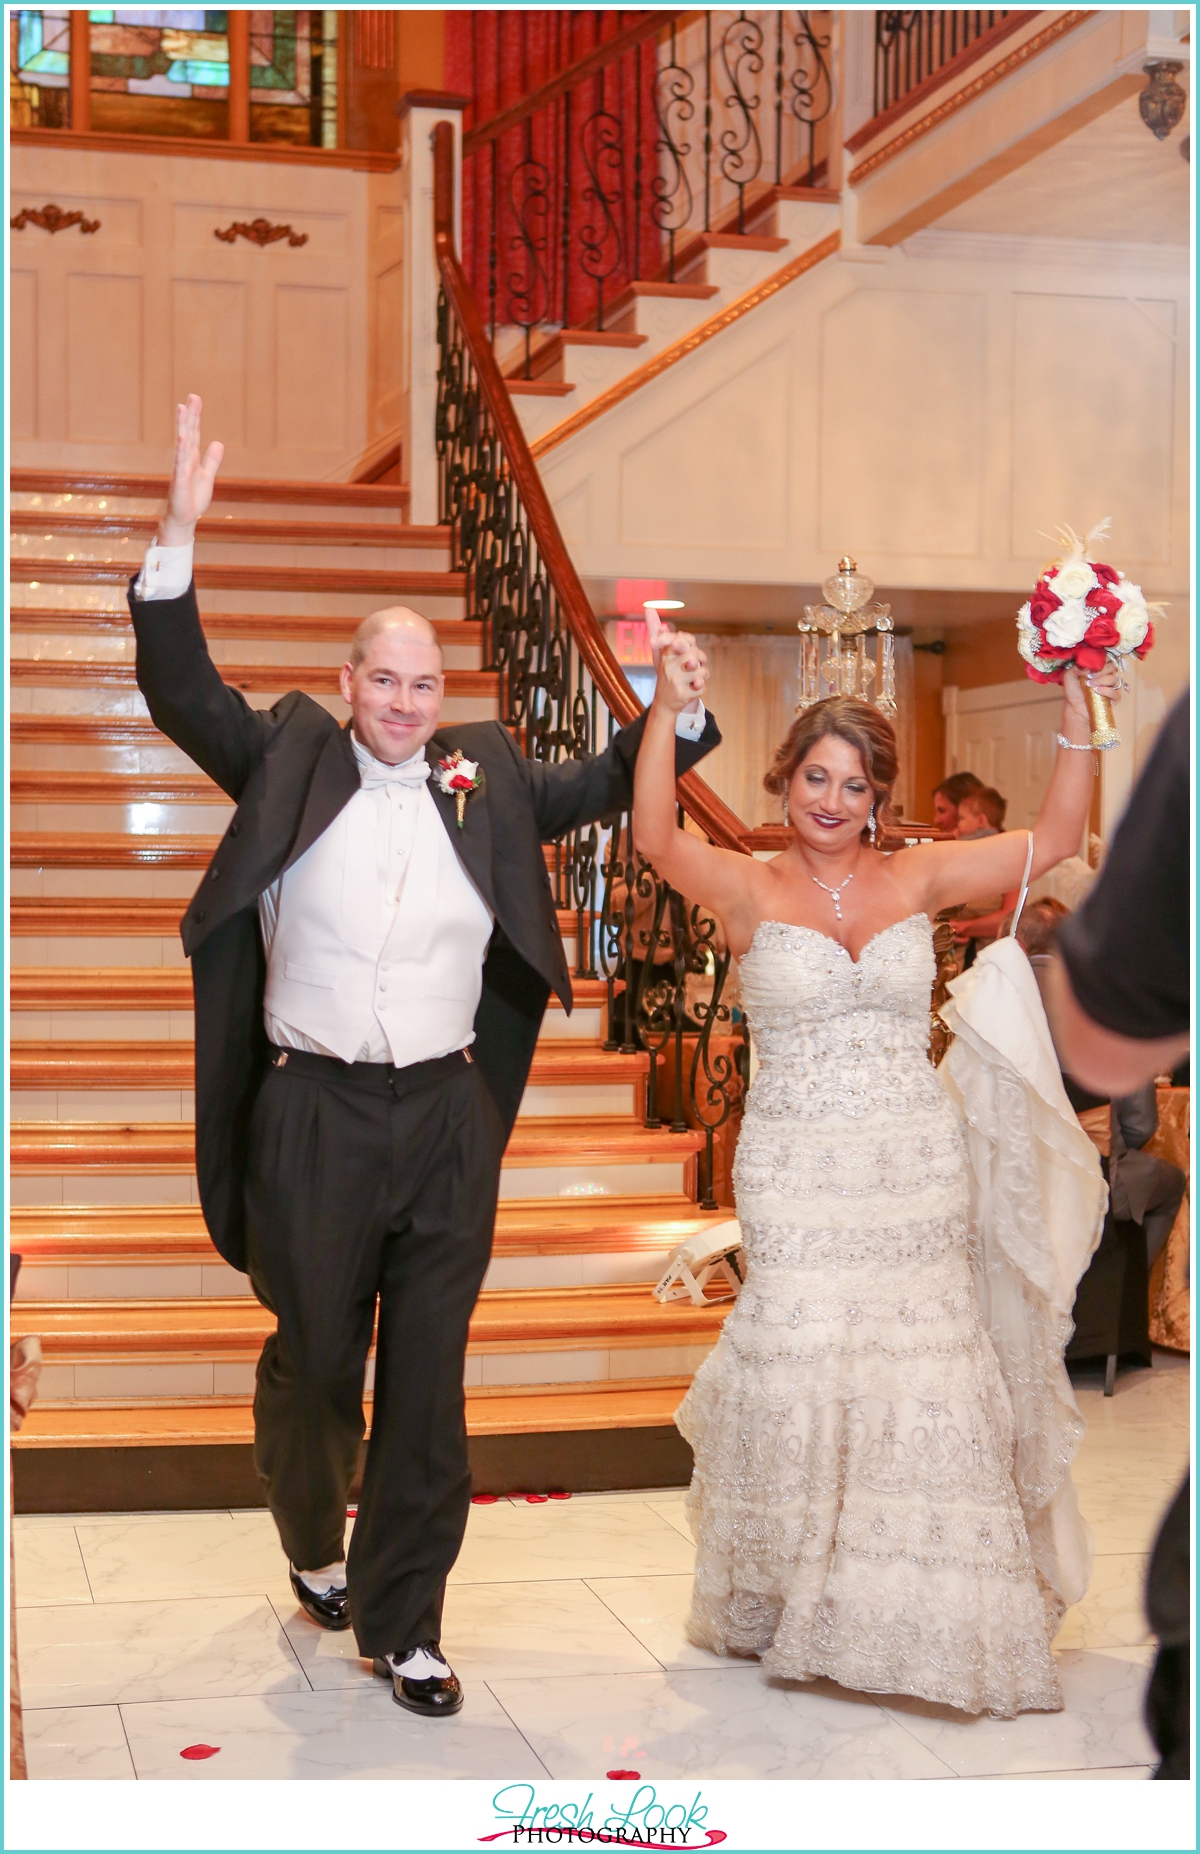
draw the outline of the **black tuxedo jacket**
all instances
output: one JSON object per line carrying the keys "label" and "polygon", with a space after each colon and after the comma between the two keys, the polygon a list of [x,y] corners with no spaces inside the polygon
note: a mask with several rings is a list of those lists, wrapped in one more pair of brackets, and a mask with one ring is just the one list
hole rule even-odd
{"label": "black tuxedo jacket", "polygon": [[[266,969],[256,910],[259,896],[314,843],[360,787],[348,729],[308,696],[293,690],[269,710],[255,710],[221,679],[207,652],[193,587],[179,599],[142,602],[130,588],[130,606],[137,642],[137,680],[155,724],[237,802],[237,809],[180,926],[192,967],[195,1004],[196,1164],[202,1207],[213,1243],[233,1267],[245,1267],[244,1186],[250,1111],[269,1056],[262,1011]],[[503,724],[484,722],[440,728],[425,749],[431,764],[457,748],[480,765],[483,786],[467,798],[463,830],[456,826],[454,798],[428,786],[459,859],[496,918],[484,968],[472,1053],[511,1133],[551,990],[570,1008],[571,987],[541,845],[579,826],[616,814],[632,800],[632,772],[645,718],[638,718],[598,756],[549,764],[524,758]],[[677,771],[684,771],[720,743],[711,715],[701,740],[677,742]]]}

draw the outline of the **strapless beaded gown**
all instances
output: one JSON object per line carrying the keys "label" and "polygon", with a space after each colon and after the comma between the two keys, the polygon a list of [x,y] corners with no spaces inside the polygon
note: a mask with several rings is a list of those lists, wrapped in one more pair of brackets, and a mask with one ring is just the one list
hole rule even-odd
{"label": "strapless beaded gown", "polygon": [[857,964],[838,943],[807,927],[763,922],[741,964],[741,989],[759,1060],[740,1135],[733,1183],[746,1256],[745,1282],[716,1346],[701,1368],[676,1418],[696,1457],[688,1511],[698,1549],[688,1636],[716,1653],[759,1655],[768,1674],[802,1681],[825,1675],[848,1689],[919,1696],[976,1713],[1061,1708],[1062,1694],[1049,1645],[1061,1609],[1042,1596],[1013,1479],[1013,1411],[970,1279],[966,1140],[927,1055],[934,958],[930,923],[923,913],[889,926],[866,945]]}

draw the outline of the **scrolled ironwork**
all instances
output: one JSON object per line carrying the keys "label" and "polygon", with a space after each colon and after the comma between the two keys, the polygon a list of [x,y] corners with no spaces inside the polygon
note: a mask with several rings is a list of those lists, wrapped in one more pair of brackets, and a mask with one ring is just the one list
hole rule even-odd
{"label": "scrolled ironwork", "polygon": [[882,113],[1011,16],[1011,10],[969,10],[929,9],[921,10],[877,10],[875,17],[874,115]]}
{"label": "scrolled ironwork", "polygon": [[720,156],[719,169],[723,179],[738,190],[737,231],[745,232],[745,189],[757,179],[762,167],[762,142],[757,123],[757,113],[762,105],[760,95],[749,95],[750,82],[764,71],[764,31],[758,19],[743,11],[724,29],[719,54],[730,90],[723,100],[726,109],[734,114],[736,121],[722,131],[719,138]]}
{"label": "scrolled ironwork", "polygon": [[533,329],[548,319],[551,308],[551,293],[546,259],[549,243],[549,227],[552,210],[551,177],[549,166],[534,155],[531,123],[527,125],[525,155],[513,168],[508,184],[509,200],[516,230],[509,242],[510,251],[521,258],[520,266],[506,275],[508,321],[524,331],[525,367],[528,378]]}
{"label": "scrolled ironwork", "polygon": [[684,135],[695,114],[695,78],[678,60],[675,28],[671,29],[668,61],[659,65],[655,76],[653,100],[655,119],[659,132],[654,145],[661,166],[651,182],[650,218],[667,240],[667,281],[675,282],[676,237],[690,223],[695,200],[686,164],[693,147]]}
{"label": "scrolled ironwork", "polygon": [[579,229],[580,269],[596,288],[595,329],[603,330],[605,284],[621,269],[624,252],[624,242],[616,210],[621,206],[625,190],[625,159],[624,132],[621,118],[601,105],[584,120],[580,135],[580,152],[587,178],[581,194],[583,204],[593,210]]}
{"label": "scrolled ironwork", "polygon": [[815,30],[810,11],[798,12],[798,27],[791,39],[798,57],[788,80],[788,112],[807,134],[807,184],[814,182],[816,171],[816,127],[830,115],[833,102],[832,76],[827,55],[831,44],[831,34],[822,36]]}

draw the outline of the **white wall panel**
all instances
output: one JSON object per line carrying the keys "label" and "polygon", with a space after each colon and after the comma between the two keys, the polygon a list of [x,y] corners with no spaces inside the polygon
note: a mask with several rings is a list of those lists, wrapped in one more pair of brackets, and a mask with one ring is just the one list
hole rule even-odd
{"label": "white wall panel", "polygon": [[172,369],[174,402],[182,402],[191,391],[200,394],[204,402],[206,427],[229,445],[244,444],[247,430],[247,283],[239,281],[178,277],[173,280],[173,326]]}
{"label": "white wall panel", "polygon": [[[345,290],[279,283],[275,292],[275,375],[276,443],[282,447],[341,448],[346,442],[347,305]],[[294,390],[297,382],[303,382],[303,391]]]}
{"label": "white wall panel", "polygon": [[13,440],[36,437],[37,433],[37,276],[35,271],[14,269],[10,274],[10,435]]}
{"label": "white wall panel", "polygon": [[110,443],[135,443],[142,437],[142,408],[143,288],[141,276],[72,273],[67,277],[68,430],[71,440]]}
{"label": "white wall panel", "polygon": [[1169,300],[1128,301],[1120,297],[1018,294],[1014,306],[1013,424],[1015,457],[1012,537],[1014,554],[1036,554],[1045,548],[1044,533],[1064,520],[1081,532],[1105,515],[1113,516],[1112,555],[1160,565],[1170,560],[1172,422],[1168,412],[1174,392],[1175,304]]}
{"label": "white wall panel", "polygon": [[677,545],[696,548],[749,547],[782,551],[787,541],[790,349],[785,342],[729,377],[707,380],[710,391],[626,452],[620,461],[621,539],[635,545],[651,544],[666,531]]}
{"label": "white wall panel", "polygon": [[984,303],[980,294],[860,290],[832,307],[823,318],[821,365],[820,487],[820,545],[837,556],[847,548],[860,554],[972,556],[980,549],[983,451]]}

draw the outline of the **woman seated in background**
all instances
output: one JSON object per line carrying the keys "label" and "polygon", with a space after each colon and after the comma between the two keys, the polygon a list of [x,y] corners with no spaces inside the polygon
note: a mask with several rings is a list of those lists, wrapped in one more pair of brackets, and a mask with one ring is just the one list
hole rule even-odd
{"label": "woman seated in background", "polygon": [[[1082,1088],[1065,1070],[1062,1079],[1069,1099],[1083,1125],[1108,1160],[1107,1170],[1113,1214],[1120,1220],[1141,1224],[1145,1235],[1148,1263],[1151,1267],[1170,1236],[1188,1184],[1182,1168],[1142,1150],[1159,1128],[1156,1084],[1151,1080],[1131,1095],[1111,1100]],[[1016,938],[1028,956],[1040,986],[1044,990],[1055,932],[1070,911],[1053,897],[1047,897],[1026,906],[1016,928]]]}

